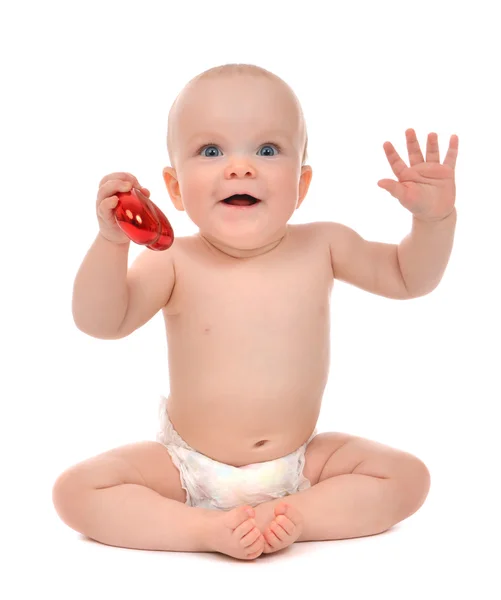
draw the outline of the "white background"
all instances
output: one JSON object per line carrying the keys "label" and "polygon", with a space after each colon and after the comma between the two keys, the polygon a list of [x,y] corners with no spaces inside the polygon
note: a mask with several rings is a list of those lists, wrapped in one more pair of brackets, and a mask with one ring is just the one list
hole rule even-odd
{"label": "white background", "polygon": [[[1,237],[1,463],[2,545],[10,555],[0,585],[2,598],[28,598],[32,593],[56,598],[161,597],[299,597],[308,594],[331,597],[415,598],[464,597],[499,598],[500,586],[493,572],[499,542],[498,439],[500,304],[499,284],[500,150],[499,35],[493,2],[293,2],[245,2],[18,2],[0,10],[2,26],[1,166],[3,213]],[[170,219],[177,237],[197,232],[185,213],[174,211],[161,174],[167,164],[166,131],[168,108],[187,81],[205,69],[230,62],[253,63],[275,72],[291,85],[302,103],[309,131],[309,162],[315,171],[308,196],[290,223],[324,220],[344,222],[367,239],[397,243],[410,231],[411,215],[375,182],[392,175],[381,145],[389,139],[406,160],[404,129],[413,126],[424,149],[427,132],[438,132],[442,159],[451,134],[458,133],[457,192],[458,220],[454,250],[442,283],[431,295],[411,301],[389,300],[337,282],[332,296],[332,369],[318,426],[320,431],[347,431],[414,453],[429,465],[432,488],[423,509],[384,535],[347,541],[299,544],[267,561],[247,563],[227,560],[222,555],[145,552],[113,548],[85,540],[58,520],[51,502],[52,484],[62,470],[97,453],[130,442],[155,438],[159,395],[169,393],[166,348],[161,314],[127,339],[116,341],[95,340],[78,331],[72,320],[71,299],[74,276],[97,231],[95,199],[100,178],[116,170],[132,172]],[[132,245],[130,260],[142,250]]]}

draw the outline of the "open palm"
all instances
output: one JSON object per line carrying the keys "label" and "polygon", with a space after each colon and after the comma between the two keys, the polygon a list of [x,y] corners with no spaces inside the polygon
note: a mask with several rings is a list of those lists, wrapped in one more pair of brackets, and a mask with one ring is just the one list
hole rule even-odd
{"label": "open palm", "polygon": [[437,134],[431,132],[428,136],[426,150],[426,162],[423,156],[414,129],[409,129],[405,131],[410,167],[407,166],[390,142],[386,142],[383,146],[386,155],[393,172],[399,180],[385,179],[378,181],[378,185],[389,192],[394,197],[417,218],[426,221],[442,220],[454,211],[455,197],[455,167],[458,150],[458,138],[455,134],[451,136],[448,150],[442,165],[440,162],[438,140]]}

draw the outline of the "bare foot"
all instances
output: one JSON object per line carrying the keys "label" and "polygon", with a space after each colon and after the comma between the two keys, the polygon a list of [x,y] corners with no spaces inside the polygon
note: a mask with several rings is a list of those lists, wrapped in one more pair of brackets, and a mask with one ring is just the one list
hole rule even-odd
{"label": "bare foot", "polygon": [[303,518],[300,512],[289,504],[282,502],[274,507],[275,518],[271,521],[267,527],[263,529],[264,543],[263,554],[269,554],[281,550],[295,542],[299,537],[303,529]]}
{"label": "bare foot", "polygon": [[246,504],[227,511],[213,511],[208,521],[207,538],[207,543],[210,551],[216,551],[240,559],[249,560],[257,558],[263,551],[265,542],[262,534],[256,526],[254,509]]}

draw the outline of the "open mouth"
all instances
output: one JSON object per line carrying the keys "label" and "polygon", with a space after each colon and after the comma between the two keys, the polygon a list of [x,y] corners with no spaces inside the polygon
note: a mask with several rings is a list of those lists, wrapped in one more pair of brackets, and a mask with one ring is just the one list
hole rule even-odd
{"label": "open mouth", "polygon": [[237,194],[229,197],[223,200],[222,202],[228,205],[233,206],[237,206],[242,207],[251,206],[260,202],[260,200],[250,195],[244,194]]}

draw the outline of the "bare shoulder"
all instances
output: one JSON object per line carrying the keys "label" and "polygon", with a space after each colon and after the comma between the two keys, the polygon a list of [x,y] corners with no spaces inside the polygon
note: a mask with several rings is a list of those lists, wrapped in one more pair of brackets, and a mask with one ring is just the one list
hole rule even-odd
{"label": "bare shoulder", "polygon": [[296,224],[288,224],[288,242],[287,242],[284,256],[294,255],[296,263],[299,255],[301,256],[301,264],[305,265],[308,269],[314,265],[322,265],[326,270],[324,271],[327,276],[333,276],[329,245],[328,223],[319,221]]}
{"label": "bare shoulder", "polygon": [[325,221],[312,223],[315,234],[329,250],[333,266],[337,264],[338,268],[345,263],[348,258],[355,250],[360,250],[366,242],[355,230],[339,222]]}
{"label": "bare shoulder", "polygon": [[311,222],[297,226],[304,228],[305,234],[316,238],[320,240],[320,243],[330,245],[333,234],[339,233],[348,228],[340,223],[327,221],[318,221],[314,222]]}
{"label": "bare shoulder", "polygon": [[322,221],[318,221],[316,222],[312,222],[305,225],[305,233],[310,240],[315,240],[316,244],[324,251],[330,254],[332,259],[333,250],[336,250],[336,255],[343,246],[346,247],[347,242],[346,235],[346,231],[348,228],[341,224],[336,222]]}
{"label": "bare shoulder", "polygon": [[298,243],[305,242],[310,243],[314,241],[321,246],[328,247],[329,233],[331,230],[330,225],[334,225],[334,223],[323,221],[318,221],[314,222],[311,222],[299,224],[289,225],[290,232],[291,232]]}

